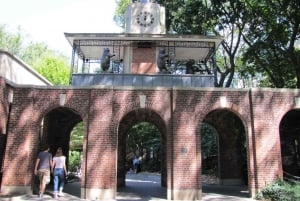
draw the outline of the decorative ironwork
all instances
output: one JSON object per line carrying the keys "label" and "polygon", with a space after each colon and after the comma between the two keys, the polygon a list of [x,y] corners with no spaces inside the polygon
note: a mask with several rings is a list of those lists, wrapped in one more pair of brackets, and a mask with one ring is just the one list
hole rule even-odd
{"label": "decorative ironwork", "polygon": [[83,46],[130,46],[131,42],[132,43],[131,41],[119,40],[108,40],[100,39],[102,40],[90,39],[86,39],[82,40],[75,40],[73,41],[74,45]]}
{"label": "decorative ironwork", "polygon": [[158,41],[157,44],[158,47],[170,47],[168,46],[176,47],[193,48],[213,48],[215,47],[215,43],[213,42],[194,41]]}
{"label": "decorative ironwork", "polygon": [[112,46],[137,46],[138,44],[145,43],[149,44],[150,42],[152,45],[152,47],[167,47],[171,46],[175,47],[194,48],[212,48],[216,47],[214,42],[196,41],[167,41],[147,40],[138,40],[140,41],[132,40],[106,40],[100,39],[102,40],[90,39],[85,39],[83,40],[75,40],[73,41],[74,45],[79,46],[103,46],[107,47]]}

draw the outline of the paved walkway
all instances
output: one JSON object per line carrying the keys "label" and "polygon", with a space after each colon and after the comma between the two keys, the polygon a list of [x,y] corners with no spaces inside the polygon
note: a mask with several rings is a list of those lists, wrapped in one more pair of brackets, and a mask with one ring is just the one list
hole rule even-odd
{"label": "paved walkway", "polygon": [[[126,177],[126,187],[118,189],[116,201],[166,201],[167,193],[165,188],[160,187],[160,175],[156,174],[146,173],[140,173],[138,174],[128,174]],[[248,192],[246,187],[221,186],[217,185],[207,185],[203,184],[202,192],[202,201],[253,201],[253,199],[248,198],[249,196]],[[8,197],[0,197],[0,201],[23,201],[36,200],[53,201],[57,200],[62,201],[88,201],[84,199],[80,199],[80,182],[74,182],[66,184],[64,191],[66,196],[56,199],[52,198],[52,194],[50,188],[47,192],[43,199],[37,198],[37,195],[23,195]]]}

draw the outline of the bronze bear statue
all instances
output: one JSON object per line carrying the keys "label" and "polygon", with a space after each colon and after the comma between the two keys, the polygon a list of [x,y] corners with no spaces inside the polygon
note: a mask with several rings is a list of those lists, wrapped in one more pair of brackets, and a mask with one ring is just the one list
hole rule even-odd
{"label": "bronze bear statue", "polygon": [[166,66],[166,59],[168,56],[168,54],[166,54],[165,49],[160,49],[158,54],[157,57],[157,65],[158,67],[160,72],[169,72],[168,68]]}
{"label": "bronze bear statue", "polygon": [[105,48],[104,47],[103,52],[101,59],[101,67],[103,72],[107,72],[108,68],[109,70],[110,64],[110,57],[111,59],[114,55],[115,57],[115,54],[111,54],[110,51],[110,49],[109,48]]}

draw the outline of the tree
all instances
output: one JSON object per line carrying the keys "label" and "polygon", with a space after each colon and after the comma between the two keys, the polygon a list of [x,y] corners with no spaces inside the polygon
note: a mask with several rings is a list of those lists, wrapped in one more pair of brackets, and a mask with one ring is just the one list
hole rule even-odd
{"label": "tree", "polygon": [[215,26],[214,33],[217,35],[222,35],[225,37],[221,44],[221,47],[219,52],[220,58],[216,62],[216,66],[219,77],[218,81],[217,86],[222,87],[230,87],[237,69],[241,68],[241,66],[237,66],[238,61],[241,55],[240,52],[242,45],[243,47],[242,38],[242,34],[245,28],[247,21],[244,19],[246,7],[245,6],[245,2],[241,1],[236,1],[232,0],[230,1],[212,1],[211,7],[211,11],[212,15],[216,17],[212,24],[214,28]]}
{"label": "tree", "polygon": [[2,49],[20,57],[22,50],[23,42],[24,38],[23,35],[24,35],[20,27],[18,27],[17,31],[13,33],[10,33],[6,25],[0,25],[0,49]]}
{"label": "tree", "polygon": [[[296,0],[266,0],[262,1],[249,1],[249,18],[248,28],[243,37],[249,47],[245,50],[244,59],[245,63],[256,71],[266,76],[268,79],[269,86],[276,87],[280,87],[300,88],[300,50],[296,48],[296,43],[300,38],[300,15],[299,11],[300,7],[300,2]],[[252,17],[254,16],[260,16],[258,17]]]}
{"label": "tree", "polygon": [[38,43],[30,42],[29,45],[24,48],[25,49],[20,52],[20,58],[26,62],[27,64],[32,65],[38,60],[47,52],[49,52],[47,45],[44,43]]}
{"label": "tree", "polygon": [[114,20],[117,24],[119,26],[125,29],[125,18],[124,16],[126,12],[127,7],[131,4],[132,1],[130,0],[115,0],[117,5],[117,6],[115,11]]}
{"label": "tree", "polygon": [[26,41],[25,33],[20,28],[14,33],[9,32],[5,25],[0,25],[0,49],[3,49],[17,56],[29,65],[30,65],[39,73],[51,82],[56,85],[68,85],[70,76],[70,68],[68,62],[69,59],[65,56],[57,52],[48,48],[47,44],[43,43],[30,42]]}
{"label": "tree", "polygon": [[199,0],[176,1],[172,1],[162,0],[161,3],[165,6],[166,10],[166,23],[167,29],[169,33],[186,34],[199,34],[206,35],[212,32],[210,28],[212,25],[211,23],[214,18],[211,14],[212,14],[209,9],[210,3],[205,1]]}
{"label": "tree", "polygon": [[68,85],[69,83],[70,74],[70,70],[69,66],[67,62],[63,57],[54,55],[49,53],[50,54],[43,54],[41,58],[37,60],[34,61],[33,66],[40,74],[46,78],[52,83],[55,85]]}

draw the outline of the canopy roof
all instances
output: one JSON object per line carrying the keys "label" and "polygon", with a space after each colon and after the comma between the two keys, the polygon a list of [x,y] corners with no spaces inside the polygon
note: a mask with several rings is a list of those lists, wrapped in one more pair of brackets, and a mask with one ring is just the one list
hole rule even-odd
{"label": "canopy roof", "polygon": [[99,58],[99,55],[102,55],[103,47],[124,47],[128,46],[135,47],[133,46],[142,47],[164,47],[187,48],[201,48],[201,51],[199,51],[199,57],[205,58],[212,53],[219,45],[223,39],[222,37],[211,36],[195,35],[156,34],[136,34],[128,33],[124,34],[120,33],[64,33],[66,38],[70,44],[77,53],[81,58],[88,58],[93,59]]}

